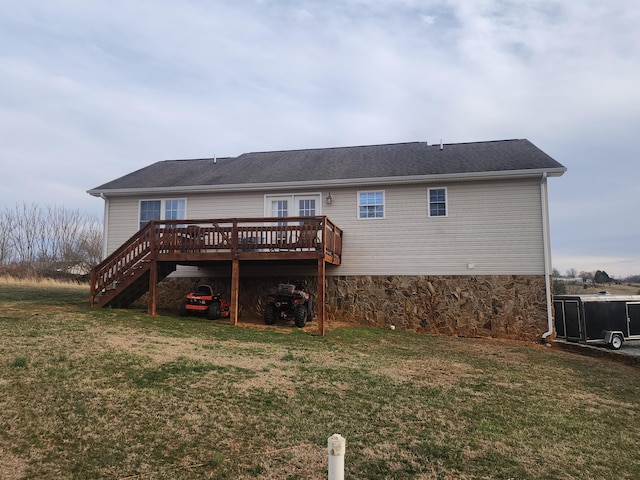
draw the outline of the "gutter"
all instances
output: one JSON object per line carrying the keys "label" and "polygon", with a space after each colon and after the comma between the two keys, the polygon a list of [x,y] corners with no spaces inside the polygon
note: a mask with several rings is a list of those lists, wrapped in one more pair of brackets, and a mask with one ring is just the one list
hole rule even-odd
{"label": "gutter", "polygon": [[397,176],[370,178],[335,179],[281,182],[259,183],[213,185],[169,186],[142,188],[123,188],[91,189],[86,192],[93,196],[100,196],[106,191],[112,196],[179,193],[179,194],[192,193],[237,192],[241,191],[302,190],[312,188],[343,187],[370,187],[382,185],[413,184],[424,183],[489,180],[538,177],[542,174],[544,179],[548,176],[561,176],[567,168],[554,168],[550,169],[513,170],[490,172],[478,172],[443,174]]}
{"label": "gutter", "polygon": [[551,275],[550,268],[551,259],[550,256],[550,241],[548,219],[547,177],[547,172],[543,172],[540,184],[541,196],[541,209],[542,217],[543,239],[544,272],[545,278],[545,288],[547,308],[547,314],[548,330],[542,334],[542,342],[546,344],[546,339],[553,334],[554,329],[552,307],[551,281],[550,280]]}
{"label": "gutter", "polygon": [[100,192],[99,197],[105,201],[103,217],[103,237],[102,254],[102,258],[105,259],[107,255],[108,224],[109,212],[110,203],[108,199],[104,194],[105,193]]}

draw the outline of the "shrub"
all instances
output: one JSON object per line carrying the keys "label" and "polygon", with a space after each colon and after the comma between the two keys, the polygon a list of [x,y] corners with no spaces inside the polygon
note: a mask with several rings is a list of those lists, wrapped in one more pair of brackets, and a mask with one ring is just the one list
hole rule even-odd
{"label": "shrub", "polygon": [[554,280],[553,283],[553,294],[556,295],[562,295],[567,293],[567,290],[566,285],[563,281],[559,280]]}
{"label": "shrub", "polygon": [[13,360],[12,364],[12,368],[27,368],[27,363],[28,365],[27,359],[24,357],[17,357]]}

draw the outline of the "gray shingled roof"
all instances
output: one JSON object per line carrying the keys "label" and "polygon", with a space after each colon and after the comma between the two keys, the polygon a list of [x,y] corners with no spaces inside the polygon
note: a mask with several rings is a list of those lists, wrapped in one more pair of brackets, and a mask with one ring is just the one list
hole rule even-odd
{"label": "gray shingled roof", "polygon": [[506,174],[528,172],[547,172],[553,175],[561,175],[566,168],[525,139],[452,144],[429,145],[425,142],[420,142],[367,146],[247,153],[234,158],[178,160],[161,161],[90,190],[95,195],[108,192],[200,187],[248,186],[318,182],[327,182],[386,179],[445,175],[446,177],[486,173]]}

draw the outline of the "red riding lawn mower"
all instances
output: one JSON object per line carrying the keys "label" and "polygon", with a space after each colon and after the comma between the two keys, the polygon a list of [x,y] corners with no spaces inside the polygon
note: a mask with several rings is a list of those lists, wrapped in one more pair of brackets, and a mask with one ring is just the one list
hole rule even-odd
{"label": "red riding lawn mower", "polygon": [[194,291],[187,294],[185,300],[181,303],[179,312],[181,316],[187,316],[191,314],[204,314],[208,319],[213,320],[221,318],[228,318],[230,315],[229,303],[222,299],[220,293],[214,293],[213,289],[208,285],[198,285],[194,286]]}

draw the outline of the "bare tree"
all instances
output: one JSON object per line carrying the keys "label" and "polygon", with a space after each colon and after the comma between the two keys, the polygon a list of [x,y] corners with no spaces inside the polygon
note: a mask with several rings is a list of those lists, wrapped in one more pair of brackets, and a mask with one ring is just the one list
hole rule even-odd
{"label": "bare tree", "polygon": [[78,245],[78,251],[83,261],[92,267],[98,265],[102,259],[103,247],[103,228],[97,217],[93,216],[87,216],[84,220],[84,227],[80,236],[81,239]]}
{"label": "bare tree", "polygon": [[575,278],[577,274],[577,270],[575,268],[571,268],[567,270],[566,275],[569,278]]}
{"label": "bare tree", "polygon": [[42,223],[41,213],[39,208],[36,204],[29,205],[23,203],[20,205],[16,205],[13,220],[14,228],[12,229],[10,238],[12,247],[16,253],[16,257],[15,261],[23,268],[34,269],[38,254],[38,241],[39,227]]}
{"label": "bare tree", "polygon": [[41,266],[48,270],[65,268],[83,261],[79,252],[79,245],[82,240],[82,232],[84,219],[79,210],[70,210],[63,207],[50,205],[46,209],[43,216],[46,220],[40,227],[40,256]]}
{"label": "bare tree", "polygon": [[593,281],[594,277],[594,272],[581,271],[579,274],[579,275],[585,282],[589,281]]}
{"label": "bare tree", "polygon": [[0,214],[0,265],[11,266],[14,271],[18,270],[22,276],[36,273],[47,274],[54,272],[68,272],[71,268],[80,266],[84,269],[89,269],[99,263],[102,250],[102,228],[96,216],[82,213],[78,210],[71,210],[61,206],[49,205],[43,208],[35,204],[29,205],[24,203],[16,205],[14,209],[5,208]]}
{"label": "bare tree", "polygon": [[5,265],[11,262],[13,253],[12,242],[13,231],[15,228],[15,223],[13,219],[13,212],[5,207],[0,213],[0,266]]}

